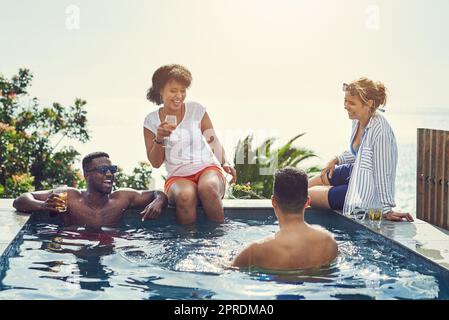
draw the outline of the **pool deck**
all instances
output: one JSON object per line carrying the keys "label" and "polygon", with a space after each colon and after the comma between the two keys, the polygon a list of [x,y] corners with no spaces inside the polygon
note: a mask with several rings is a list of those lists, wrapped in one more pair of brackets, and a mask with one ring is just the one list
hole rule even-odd
{"label": "pool deck", "polygon": [[[420,255],[429,259],[449,270],[449,231],[444,230],[416,218],[414,222],[400,222],[382,221],[380,228],[371,226],[368,220],[357,221],[374,231],[392,240],[397,242]],[[0,257],[8,246],[28,220],[31,215],[17,212],[12,206],[13,199],[0,199]],[[241,210],[259,208],[264,209],[271,208],[271,200],[224,200],[225,212],[229,210]],[[339,214],[337,211],[329,214]]]}

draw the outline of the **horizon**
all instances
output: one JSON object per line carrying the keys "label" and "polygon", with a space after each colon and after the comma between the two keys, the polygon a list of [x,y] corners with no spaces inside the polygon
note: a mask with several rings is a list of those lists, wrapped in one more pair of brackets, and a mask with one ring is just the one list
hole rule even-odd
{"label": "horizon", "polygon": [[[56,101],[67,107],[78,97],[87,101],[88,126],[93,138],[86,144],[73,144],[82,155],[97,149],[105,150],[128,171],[139,161],[146,161],[142,132],[143,118],[156,107],[144,99],[152,73],[163,64],[181,63],[193,73],[193,83],[186,100],[199,102],[206,107],[218,132],[251,129],[278,133],[281,143],[301,132],[308,132],[298,145],[314,150],[323,158],[345,148],[349,138],[350,124],[343,109],[341,83],[365,76],[385,83],[390,93],[385,115],[391,120],[399,145],[410,142],[412,129],[425,122],[418,117],[411,122],[401,121],[401,116],[431,115],[440,129],[449,129],[438,117],[448,119],[449,98],[446,94],[446,76],[449,72],[449,44],[445,39],[449,24],[445,16],[449,9],[449,2],[442,0],[425,1],[347,0],[338,3],[331,0],[248,0],[244,2],[212,0],[206,2],[199,0],[134,1],[130,4],[119,1],[26,1],[8,2],[0,0],[3,11],[0,34],[3,40],[0,73],[9,78],[22,67],[28,67],[34,75],[29,97],[38,97],[43,106]],[[224,146],[229,156],[232,152],[233,140]]]}

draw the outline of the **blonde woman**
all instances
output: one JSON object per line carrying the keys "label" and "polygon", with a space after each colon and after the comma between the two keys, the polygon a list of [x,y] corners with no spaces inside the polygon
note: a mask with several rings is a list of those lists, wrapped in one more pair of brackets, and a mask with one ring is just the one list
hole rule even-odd
{"label": "blonde woman", "polygon": [[345,94],[344,107],[352,121],[352,133],[348,150],[333,158],[322,171],[321,174],[309,180],[309,194],[312,200],[312,207],[329,208],[342,211],[347,215],[356,208],[368,208],[381,205],[384,219],[395,221],[414,221],[410,213],[400,213],[393,210],[396,205],[394,200],[395,192],[395,182],[398,154],[396,140],[392,129],[385,117],[378,112],[386,104],[387,98],[386,87],[380,82],[375,82],[366,78],[361,78],[348,84],[343,84],[343,90]]}
{"label": "blonde woman", "polygon": [[[232,182],[236,182],[236,171],[226,160],[223,148],[216,135],[210,118],[204,107],[196,102],[186,101],[186,91],[190,86],[192,79],[191,72],[181,65],[174,64],[161,67],[154,72],[152,79],[152,85],[147,94],[148,100],[161,107],[147,115],[144,121],[144,137],[147,156],[152,165],[157,169],[164,163],[168,173],[164,188],[170,204],[175,205],[178,222],[182,224],[192,224],[196,219],[196,206],[200,201],[208,220],[220,223],[224,222],[224,211],[222,203],[222,199],[225,193],[226,181],[223,172],[231,174],[233,178]],[[166,120],[168,115],[176,119],[176,124],[169,124]]]}

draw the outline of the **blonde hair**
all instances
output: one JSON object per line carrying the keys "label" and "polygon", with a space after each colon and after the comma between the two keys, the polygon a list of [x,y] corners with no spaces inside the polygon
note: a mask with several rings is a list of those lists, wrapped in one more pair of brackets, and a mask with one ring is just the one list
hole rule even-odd
{"label": "blonde hair", "polygon": [[385,106],[387,102],[387,90],[385,86],[382,82],[375,82],[365,77],[363,77],[350,83],[347,87],[346,91],[349,91],[352,96],[357,95],[365,105],[368,105],[368,101],[371,100],[373,101],[373,105],[372,105],[370,110],[372,114],[381,106]]}

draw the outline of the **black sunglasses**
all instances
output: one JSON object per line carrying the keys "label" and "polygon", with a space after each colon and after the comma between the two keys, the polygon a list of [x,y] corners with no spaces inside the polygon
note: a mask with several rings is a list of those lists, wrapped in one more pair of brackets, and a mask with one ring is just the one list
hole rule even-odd
{"label": "black sunglasses", "polygon": [[111,174],[115,174],[119,168],[115,165],[108,166],[104,165],[102,166],[101,166],[87,170],[87,172],[90,172],[95,171],[102,174],[106,174],[109,170],[111,173]]}

